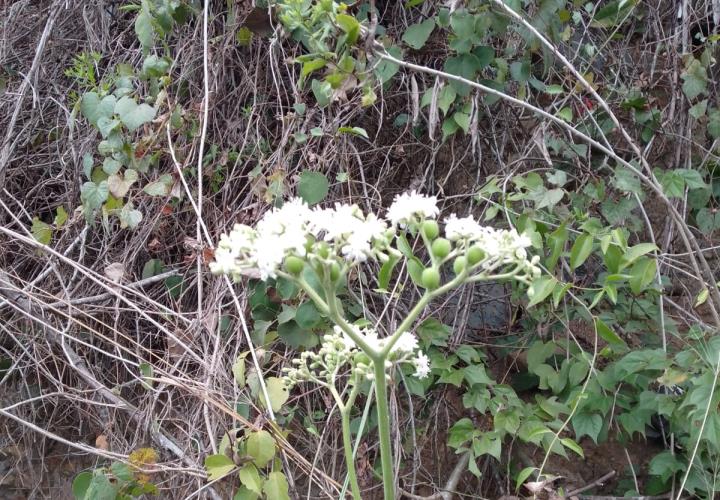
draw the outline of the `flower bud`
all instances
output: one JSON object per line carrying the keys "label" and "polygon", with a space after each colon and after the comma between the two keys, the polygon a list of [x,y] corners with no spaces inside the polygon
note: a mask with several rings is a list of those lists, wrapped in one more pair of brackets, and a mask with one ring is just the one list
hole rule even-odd
{"label": "flower bud", "polygon": [[421,277],[421,283],[426,289],[433,290],[439,287],[440,283],[440,275],[439,270],[433,267],[423,270]]}
{"label": "flower bud", "polygon": [[453,265],[453,269],[455,274],[458,275],[462,273],[466,266],[466,258],[463,256],[458,256],[454,261]]}
{"label": "flower bud", "polygon": [[486,255],[484,251],[480,247],[476,246],[473,246],[467,250],[467,259],[470,265],[474,265],[480,262],[484,259]]}
{"label": "flower bud", "polygon": [[285,258],[284,266],[287,272],[291,274],[296,276],[300,274],[304,267],[304,261],[298,257],[293,255],[291,255]]}
{"label": "flower bud", "polygon": [[331,265],[330,270],[330,277],[333,282],[338,280],[340,276],[341,272],[340,266],[337,262],[333,262]]}
{"label": "flower bud", "polygon": [[327,259],[330,253],[330,249],[328,244],[325,242],[319,242],[316,246],[315,253],[323,259]]}
{"label": "flower bud", "polygon": [[451,242],[444,238],[438,238],[433,242],[431,246],[431,250],[434,256],[439,259],[444,259],[450,252],[452,248]]}
{"label": "flower bud", "polygon": [[439,233],[439,226],[437,222],[433,220],[427,220],[421,225],[421,230],[427,239],[432,240],[438,237]]}

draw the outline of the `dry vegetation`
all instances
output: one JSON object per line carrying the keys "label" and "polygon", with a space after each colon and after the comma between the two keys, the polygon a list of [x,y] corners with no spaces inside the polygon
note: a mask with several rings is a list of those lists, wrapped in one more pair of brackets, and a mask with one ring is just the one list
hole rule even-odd
{"label": "dry vegetation", "polygon": [[[268,200],[293,194],[301,170],[322,171],[331,181],[329,201],[353,201],[376,211],[408,186],[438,195],[446,213],[487,210],[473,198],[489,174],[502,178],[555,164],[573,171],[572,192],[603,175],[589,159],[593,152],[557,161],[545,139],[571,140],[567,130],[512,103],[486,104],[478,97],[471,132],[441,140],[440,119],[418,101],[437,81],[431,73],[402,68],[371,107],[360,107],[360,94],[351,87],[326,108],[315,107],[311,91],[297,88],[300,66],[292,61],[303,50],[244,2],[211,1],[207,40],[198,14],[170,37],[173,86],[167,100],[182,105],[189,128],[170,137],[163,112],[143,130],[149,147],[161,153],[147,180],[173,175],[173,196],[149,196],[137,188],[130,196],[144,218],[135,230],[121,229],[116,219],[88,224],[79,209],[84,154],[95,150],[100,137],[75,110],[76,80],[65,75],[77,53],[94,51],[102,55],[95,68],[100,78],[119,62],[142,67],[143,56],[133,29],[134,13],[121,11],[122,1],[5,0],[0,6],[0,378],[0,498],[69,498],[71,478],[82,469],[124,459],[137,448],[153,447],[160,458],[149,470],[163,498],[231,497],[230,489],[223,482],[207,486],[203,461],[229,428],[266,426],[265,417],[253,407],[244,418],[231,408],[240,395],[230,368],[239,353],[247,350],[248,287],[207,273],[212,241],[235,222],[253,223],[268,207]],[[698,51],[692,35],[713,17],[712,1],[678,2],[646,0],[639,6],[645,14],[613,30],[577,26],[560,49],[582,72],[592,71],[597,89],[638,89],[649,95],[647,107],[659,110],[659,120],[653,140],[640,146],[652,167],[702,169],[716,162],[715,143],[700,133],[681,89],[684,55]],[[485,416],[466,410],[452,386],[436,387],[431,398],[410,398],[400,385],[391,400],[398,459],[403,461],[399,486],[418,495],[434,493],[454,470],[458,458],[446,445],[448,428],[468,414],[481,429]],[[316,391],[298,392],[291,401],[299,415],[314,415],[320,433],[305,432],[309,421],[296,416],[283,448],[285,469],[296,498],[337,497],[338,478],[344,478],[337,414],[322,422],[332,406]],[[452,345],[468,343],[487,349],[492,376],[502,381],[524,366],[514,349],[494,349],[527,326],[506,289],[495,289],[490,300],[479,289],[462,291],[428,311],[453,326]],[[700,289],[677,230],[662,199],[650,195],[633,216],[651,222],[640,237],[657,241],[661,255],[659,263],[672,288],[663,305],[684,332],[688,325],[712,323],[712,313],[690,307]],[[628,455],[614,448],[579,467],[560,459],[549,470],[567,477],[569,489],[579,488],[614,469],[620,475],[629,460],[647,464],[647,447],[633,444]],[[513,494],[514,482],[500,463],[490,460],[480,462],[483,478],[464,473],[456,488],[475,498]],[[406,28],[434,10],[434,1],[411,11],[400,2],[376,1],[388,37],[399,39]],[[406,50],[405,60],[440,70],[449,48],[439,35],[419,51]],[[371,439],[360,448],[356,465],[368,499],[380,494],[371,470],[377,451]],[[40,249],[30,229],[34,217],[51,224],[61,206],[69,218]],[[559,98],[579,114],[589,94],[580,92],[568,96],[542,95],[531,102],[542,109],[556,109]],[[278,374],[291,350],[281,345],[263,354],[265,374]],[[614,92],[610,104],[634,138],[643,131]],[[692,228],[711,269],[717,271],[717,253],[711,237]],[[573,76],[558,66],[544,80],[572,88]],[[625,159],[633,152],[616,130],[607,139]],[[237,43],[237,29],[247,23],[256,34],[248,46]],[[368,309],[381,312],[388,298],[367,292]],[[341,126],[363,127],[370,138],[334,133]],[[694,223],[684,199],[670,201],[691,227]],[[155,258],[165,265],[161,273],[142,278],[147,263]],[[522,448],[517,453],[530,464],[542,460],[542,452]],[[318,126],[326,133],[301,144],[295,137]],[[578,342],[592,350],[593,334],[577,326]],[[517,36],[495,41],[499,52],[521,44]],[[590,42],[601,49],[592,60],[578,48]],[[709,72],[709,98],[716,96],[714,64]],[[202,184],[201,225],[191,199],[197,200]],[[207,121],[203,123],[204,84],[208,86]],[[293,111],[295,102],[307,102],[304,116]],[[152,387],[142,380],[152,365]],[[688,10],[685,18],[677,19],[680,4]],[[391,306],[401,312],[406,307],[401,300]],[[201,154],[202,178],[196,176]]]}

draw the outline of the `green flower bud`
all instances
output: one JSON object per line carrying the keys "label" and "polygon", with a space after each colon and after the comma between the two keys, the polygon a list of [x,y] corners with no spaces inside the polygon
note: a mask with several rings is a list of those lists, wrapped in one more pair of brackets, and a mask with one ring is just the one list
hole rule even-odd
{"label": "green flower bud", "polygon": [[433,290],[439,287],[440,283],[440,274],[437,268],[428,268],[422,271],[421,280],[422,286],[430,290]]}
{"label": "green flower bud", "polygon": [[285,258],[284,266],[287,272],[291,274],[296,276],[300,274],[304,268],[305,262],[300,258],[296,256],[291,255]]}
{"label": "green flower bud", "polygon": [[484,251],[478,246],[474,246],[469,248],[467,252],[467,258],[470,265],[474,265],[480,262],[484,259],[486,255]]}
{"label": "green flower bud", "polygon": [[466,266],[466,259],[464,256],[460,256],[455,259],[453,265],[453,269],[455,274],[458,275],[462,273]]}
{"label": "green flower bud", "polygon": [[438,238],[433,242],[431,246],[431,250],[434,256],[439,259],[443,259],[452,251],[452,246],[450,242],[446,239],[442,238]]}
{"label": "green flower bud", "polygon": [[330,270],[330,275],[331,281],[336,281],[339,279],[341,271],[339,264],[337,262],[333,262],[331,265]]}
{"label": "green flower bud", "polygon": [[324,259],[327,259],[330,253],[330,249],[328,244],[325,242],[319,242],[316,246],[315,253],[319,256]]}
{"label": "green flower bud", "polygon": [[433,220],[428,220],[423,223],[421,229],[426,238],[433,240],[438,237],[439,233],[439,226],[437,222]]}

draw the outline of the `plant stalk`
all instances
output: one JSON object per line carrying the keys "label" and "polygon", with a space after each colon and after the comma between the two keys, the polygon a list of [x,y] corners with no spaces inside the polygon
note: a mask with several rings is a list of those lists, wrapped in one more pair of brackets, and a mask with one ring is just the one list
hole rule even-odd
{"label": "plant stalk", "polygon": [[376,408],[378,420],[378,431],[380,443],[381,462],[383,482],[384,500],[395,500],[395,481],[392,464],[392,454],[390,430],[390,419],[388,406],[387,383],[384,362],[385,364],[385,356],[373,359],[375,380]]}
{"label": "plant stalk", "polygon": [[342,432],[343,438],[343,446],[348,476],[353,498],[355,500],[362,500],[361,494],[357,478],[356,470],[354,462],[352,441],[350,427],[350,416],[351,406],[347,405],[341,409]]}

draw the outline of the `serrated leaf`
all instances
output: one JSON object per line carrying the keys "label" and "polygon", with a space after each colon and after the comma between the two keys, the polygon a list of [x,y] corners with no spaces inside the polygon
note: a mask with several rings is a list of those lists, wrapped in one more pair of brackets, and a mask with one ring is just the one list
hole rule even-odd
{"label": "serrated leaf", "polygon": [[204,463],[208,478],[209,481],[213,481],[222,477],[233,471],[236,467],[235,463],[227,456],[219,454],[211,455],[206,457]]}
{"label": "serrated leaf", "polygon": [[52,238],[53,229],[50,225],[42,221],[37,217],[33,217],[32,221],[31,232],[32,235],[35,240],[44,245],[48,245]]}
{"label": "serrated leaf", "polygon": [[415,49],[420,49],[424,46],[435,27],[435,20],[431,18],[420,23],[414,24],[408,27],[402,37],[402,39],[406,44]]}
{"label": "serrated leaf", "polygon": [[246,450],[248,455],[253,458],[253,463],[260,468],[264,467],[274,458],[276,451],[275,440],[269,432],[260,429],[259,431],[253,432],[247,437],[246,444]]}

